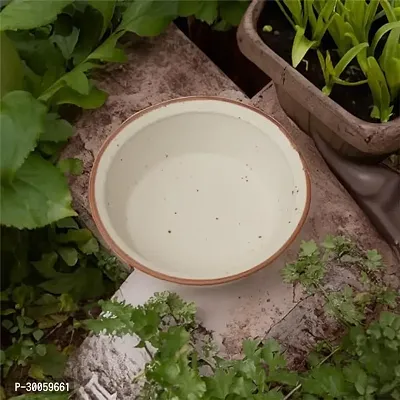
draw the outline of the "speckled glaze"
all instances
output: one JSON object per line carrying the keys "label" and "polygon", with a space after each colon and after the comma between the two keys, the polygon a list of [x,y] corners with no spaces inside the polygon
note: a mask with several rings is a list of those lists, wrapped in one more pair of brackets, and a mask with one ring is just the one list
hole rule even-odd
{"label": "speckled glaze", "polygon": [[310,206],[310,183],[303,161],[284,130],[279,124],[256,109],[231,100],[208,97],[192,97],[168,101],[146,109],[132,116],[104,143],[95,162],[90,178],[89,199],[94,220],[105,241],[116,254],[128,264],[156,277],[179,283],[195,285],[208,285],[228,282],[243,277],[264,267],[278,257],[295,238],[304,222]]}

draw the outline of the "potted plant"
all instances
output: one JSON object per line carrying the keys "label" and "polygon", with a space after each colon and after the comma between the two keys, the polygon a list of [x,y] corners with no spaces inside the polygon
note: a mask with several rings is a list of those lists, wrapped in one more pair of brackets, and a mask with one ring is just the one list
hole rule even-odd
{"label": "potted plant", "polygon": [[283,109],[303,130],[312,136],[319,135],[335,149],[346,156],[368,160],[377,160],[397,151],[400,147],[400,0],[277,0],[273,1],[253,0],[238,29],[238,41],[241,52],[274,80],[278,98]]}

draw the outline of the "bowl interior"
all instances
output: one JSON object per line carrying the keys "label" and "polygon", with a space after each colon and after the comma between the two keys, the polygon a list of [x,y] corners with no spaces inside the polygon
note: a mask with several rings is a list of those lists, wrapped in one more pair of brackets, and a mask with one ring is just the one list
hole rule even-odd
{"label": "bowl interior", "polygon": [[165,104],[137,114],[125,123],[104,145],[97,160],[92,181],[97,222],[107,241],[129,263],[145,267],[146,271],[174,280],[216,280],[246,273],[273,257],[282,247],[286,246],[303,219],[309,204],[307,175],[299,155],[279,126],[257,111],[237,103],[214,99],[183,99]]}

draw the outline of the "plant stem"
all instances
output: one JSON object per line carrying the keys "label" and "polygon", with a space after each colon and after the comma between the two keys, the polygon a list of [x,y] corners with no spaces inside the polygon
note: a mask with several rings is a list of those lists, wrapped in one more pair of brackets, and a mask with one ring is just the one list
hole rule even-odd
{"label": "plant stem", "polygon": [[[339,346],[334,350],[319,363],[318,364],[315,368],[317,368],[319,367],[325,362],[333,355],[342,348]],[[300,383],[290,392],[285,396],[283,400],[287,400],[288,399],[298,390],[302,387],[302,384]]]}
{"label": "plant stem", "polygon": [[301,388],[302,384],[298,384],[294,389],[285,396],[283,400],[286,400],[290,398],[295,392]]}

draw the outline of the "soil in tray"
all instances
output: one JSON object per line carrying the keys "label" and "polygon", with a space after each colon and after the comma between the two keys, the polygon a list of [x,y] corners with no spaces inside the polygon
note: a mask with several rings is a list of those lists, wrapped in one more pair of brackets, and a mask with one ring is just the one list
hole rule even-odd
{"label": "soil in tray", "polygon": [[[265,43],[276,53],[292,66],[291,55],[293,42],[295,34],[294,30],[282,13],[275,1],[267,1],[266,5],[260,16],[257,29],[260,36]],[[373,101],[371,93],[367,84],[353,87],[339,85],[335,84],[330,97],[348,111],[359,118],[369,122],[379,123],[379,121],[370,117]],[[321,90],[325,84],[325,82],[316,51],[310,50],[303,61],[298,65],[297,70],[311,82]],[[332,38],[327,35],[322,44],[322,49],[324,54],[326,49],[330,52],[334,65],[336,65],[338,58],[337,53],[331,50],[335,48]],[[360,70],[352,69],[347,68],[341,76],[342,79],[350,78],[351,82],[366,79]],[[392,119],[400,115],[400,102],[394,105]],[[272,32],[264,32],[263,27],[268,24],[273,28]]]}

